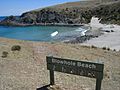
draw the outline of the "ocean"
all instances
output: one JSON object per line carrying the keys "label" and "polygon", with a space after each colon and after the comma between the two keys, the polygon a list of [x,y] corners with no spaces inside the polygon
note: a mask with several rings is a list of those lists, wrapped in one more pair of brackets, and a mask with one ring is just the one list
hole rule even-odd
{"label": "ocean", "polygon": [[[61,41],[68,40],[76,38],[75,37],[80,35],[82,29],[79,27],[75,27],[59,26],[35,26],[19,27],[12,27],[4,26],[0,26],[0,37],[2,37],[21,40],[38,41],[42,41],[44,42],[55,41]],[[1,17],[0,20],[4,19],[6,17]]]}

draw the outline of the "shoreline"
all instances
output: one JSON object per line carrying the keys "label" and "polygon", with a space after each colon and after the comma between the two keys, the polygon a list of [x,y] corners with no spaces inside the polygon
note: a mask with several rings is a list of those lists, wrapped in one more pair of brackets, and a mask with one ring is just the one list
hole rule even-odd
{"label": "shoreline", "polygon": [[[105,63],[104,77],[102,89],[107,90],[119,90],[116,88],[120,88],[119,84],[119,77],[120,69],[119,71],[120,65],[119,66],[120,60],[120,52],[113,51],[111,50],[107,50],[105,51],[104,49],[90,46],[90,44],[88,44],[88,48],[86,45],[82,45],[86,42],[77,44],[71,44],[69,43],[67,44],[59,42],[40,42],[30,41],[18,40],[14,39],[2,38],[0,36],[0,44],[1,56],[3,52],[8,52],[8,56],[5,58],[0,57],[0,65],[2,73],[1,76],[4,81],[0,82],[3,86],[5,81],[7,84],[4,86],[7,87],[11,84],[12,86],[11,88],[13,89],[17,87],[19,88],[20,87],[25,88],[27,87],[24,87],[28,85],[27,89],[31,88],[34,90],[39,87],[44,87],[42,86],[48,84],[49,73],[48,73],[46,65],[46,60],[45,60],[47,55],[51,55],[63,58],[67,58],[79,60],[84,60],[91,61],[95,62],[100,60],[101,61]],[[56,73],[58,78],[57,80],[56,80],[59,86],[60,87],[64,89],[69,88],[66,90],[72,90],[77,87],[75,86],[84,85],[89,85],[89,87],[84,86],[85,87],[91,90],[95,87],[91,87],[93,85],[94,81],[87,82],[89,81],[87,80],[75,77],[77,79],[77,83],[76,84],[76,80],[72,82],[67,82],[74,76],[70,75],[66,75],[66,81],[64,78],[60,78],[64,76],[63,75],[59,73]],[[11,51],[11,47],[15,45],[19,45],[21,47],[21,51]],[[104,36],[105,35],[113,34],[114,33],[116,34],[118,30],[116,30],[116,31],[108,33],[108,32],[98,37],[97,39]],[[98,27],[96,30],[92,30],[92,33],[95,34],[99,33]],[[12,79],[14,82],[10,83],[8,78]],[[59,81],[64,82],[69,84],[67,85],[59,82]],[[81,89],[81,86],[76,88],[76,90]],[[90,41],[96,39],[94,38],[92,39],[88,40]],[[115,78],[117,79],[113,81],[113,78]],[[20,84],[21,81],[24,84]],[[25,77],[23,78],[21,80],[21,77]],[[85,81],[83,82],[78,82],[80,81]],[[89,33],[87,32],[87,34],[91,34]],[[5,66],[6,68],[2,67]],[[119,25],[118,29],[120,27]],[[33,83],[28,83],[31,82]],[[38,83],[40,84],[35,84]],[[8,62],[9,60],[9,64]],[[25,81],[26,79],[26,83]],[[16,84],[17,82],[17,86]]]}
{"label": "shoreline", "polygon": [[[119,83],[120,82],[119,77],[120,69],[119,71],[120,65],[119,66],[120,60],[120,52],[115,52],[111,50],[109,51],[104,51],[103,49],[97,48],[93,48],[84,46],[77,44],[67,44],[67,45],[63,43],[51,43],[31,42],[7,39],[3,38],[1,39],[0,37],[0,43],[6,44],[4,45],[0,45],[0,55],[1,53],[0,59],[0,63],[1,71],[0,78],[1,82],[0,86],[0,90],[2,90],[7,87],[12,89],[15,90],[17,89],[26,90],[30,89],[35,90],[44,86],[49,84],[49,74],[46,65],[46,56],[51,55],[62,58],[67,58],[75,60],[84,60],[96,62],[99,60],[104,62],[105,66],[103,84],[102,89],[105,90],[120,90],[117,88],[120,88]],[[95,90],[93,89],[95,88],[90,86],[94,86],[95,81],[86,78],[80,78],[77,76],[69,75],[56,72],[56,77],[57,77],[56,81],[58,86],[63,89],[68,90],[72,90],[76,89],[77,90],[89,88],[87,89],[91,90]],[[22,48],[21,49],[20,51],[11,51],[11,48],[16,45],[18,45]],[[3,53],[3,52],[7,52],[9,54],[5,56],[7,57],[2,57]],[[60,78],[64,76],[66,78]],[[115,78],[116,78],[114,81],[112,80]],[[1,86],[5,85],[4,86],[4,87]],[[12,83],[11,81],[12,79]]]}
{"label": "shoreline", "polygon": [[93,31],[98,29],[103,32],[103,35],[101,35],[97,38],[93,38],[89,40],[88,40],[81,44],[81,45],[85,45],[89,46],[93,45],[97,47],[102,48],[104,47],[109,48],[113,50],[120,51],[120,26],[119,25],[109,24],[110,25],[106,24],[103,24],[99,23],[99,22],[98,18],[94,18],[93,23],[92,21],[90,25],[93,29]]}
{"label": "shoreline", "polygon": [[76,36],[75,39],[66,41],[65,42],[63,41],[65,43],[77,44],[81,44],[92,39],[93,38],[100,38],[98,37],[105,34],[102,33],[104,32],[98,29],[94,31],[91,29],[89,30],[88,30],[84,36]]}
{"label": "shoreline", "polygon": [[28,24],[18,23],[14,23],[14,22],[7,25],[6,23],[1,23],[0,21],[0,26],[6,26],[10,27],[8,26],[13,27],[22,27],[35,26],[61,26],[74,27],[80,27],[85,25],[83,24],[72,24],[58,23],[42,23]]}
{"label": "shoreline", "polygon": [[[91,29],[87,31],[85,36],[80,36],[80,32],[79,32],[76,34],[74,36],[73,32],[70,37],[70,35],[62,37],[60,37],[64,39],[62,39],[58,38],[58,40],[56,39],[56,41],[55,40],[54,38],[53,41],[49,41],[52,42],[58,42],[67,43],[78,44],[90,46],[94,45],[94,46],[102,48],[104,47],[112,49],[116,49],[118,52],[120,49],[120,26],[118,25],[109,24],[109,25],[99,23],[100,20],[98,18],[94,18],[94,16],[91,21],[91,23],[87,24],[81,26],[81,25],[69,24],[56,24],[56,26],[79,26],[77,27],[82,26],[81,27],[83,26],[84,29],[91,27]],[[52,24],[48,24],[45,26],[53,26]],[[24,41],[28,41],[30,40],[26,40]],[[36,41],[39,42],[41,41]],[[69,32],[68,34],[70,34]]]}
{"label": "shoreline", "polygon": [[102,24],[98,22],[101,21],[97,18],[93,18],[91,21],[91,23],[86,26],[92,27],[90,28],[92,29],[88,31],[85,36],[75,36],[77,37],[73,40],[69,40],[65,41],[65,43],[78,44],[88,46],[93,46],[101,48],[110,48],[111,50],[120,51],[120,27],[119,25],[109,24]]}

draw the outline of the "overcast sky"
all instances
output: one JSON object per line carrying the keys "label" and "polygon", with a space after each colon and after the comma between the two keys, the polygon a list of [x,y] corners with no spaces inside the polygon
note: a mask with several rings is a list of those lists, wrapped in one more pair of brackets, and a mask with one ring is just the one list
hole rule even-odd
{"label": "overcast sky", "polygon": [[68,2],[79,1],[81,0],[0,0],[0,16],[4,16],[15,15],[20,15],[24,12],[36,9],[43,7],[49,6],[61,3]]}

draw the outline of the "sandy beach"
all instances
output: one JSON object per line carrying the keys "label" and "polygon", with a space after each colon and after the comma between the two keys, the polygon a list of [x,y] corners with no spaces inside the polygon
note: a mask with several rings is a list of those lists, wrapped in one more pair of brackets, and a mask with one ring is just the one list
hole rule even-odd
{"label": "sandy beach", "polygon": [[[98,47],[102,47],[100,48],[104,47],[109,48],[113,50],[115,49],[115,50],[119,51],[120,49],[120,26],[118,25],[110,25],[112,24],[108,25],[107,25],[99,23],[99,22],[98,18],[92,18],[92,20],[90,24],[89,24],[92,28],[92,32],[94,32],[98,30],[102,31],[103,33],[104,34],[96,38],[93,38],[89,40],[84,42],[82,45],[89,45],[87,46],[91,45],[89,46],[93,45]],[[113,32],[111,32],[112,29]]]}

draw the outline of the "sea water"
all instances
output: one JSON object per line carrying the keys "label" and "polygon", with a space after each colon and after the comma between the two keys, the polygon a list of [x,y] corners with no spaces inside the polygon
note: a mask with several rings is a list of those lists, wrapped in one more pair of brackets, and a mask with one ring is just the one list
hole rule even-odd
{"label": "sea water", "polygon": [[59,26],[34,26],[18,27],[12,27],[4,26],[0,26],[0,37],[10,38],[15,39],[23,40],[36,41],[60,41],[74,39],[75,37],[80,35],[81,31],[80,31],[76,29],[80,29],[80,27],[75,27]]}

